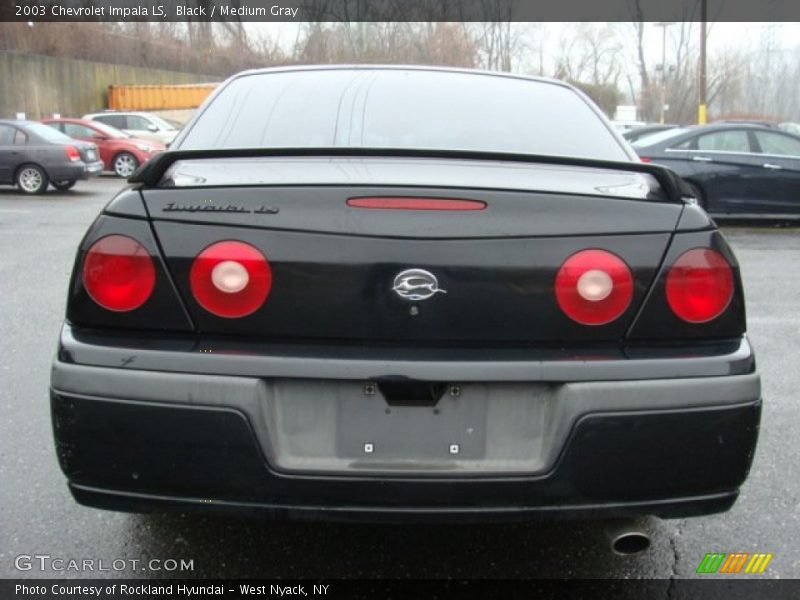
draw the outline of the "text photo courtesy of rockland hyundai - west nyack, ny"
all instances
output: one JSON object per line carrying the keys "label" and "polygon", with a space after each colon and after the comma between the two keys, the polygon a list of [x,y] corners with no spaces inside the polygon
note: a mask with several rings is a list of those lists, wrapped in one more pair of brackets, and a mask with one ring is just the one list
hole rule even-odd
{"label": "text photo courtesy of rockland hyundai - west nyack, ny", "polygon": [[0,597],[5,598],[325,597],[330,598],[592,597],[597,598],[792,598],[800,594],[796,429],[800,315],[800,6],[791,2],[605,0],[599,3],[369,2],[161,1],[4,1],[0,22],[0,298],[0,408]]}

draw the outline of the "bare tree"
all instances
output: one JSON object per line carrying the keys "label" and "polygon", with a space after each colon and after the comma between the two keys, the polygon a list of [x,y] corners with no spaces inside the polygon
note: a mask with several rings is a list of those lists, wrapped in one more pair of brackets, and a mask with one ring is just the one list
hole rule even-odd
{"label": "bare tree", "polygon": [[634,18],[630,26],[634,29],[635,51],[635,58],[639,79],[639,96],[638,109],[640,117],[647,120],[655,120],[657,97],[650,75],[644,51],[645,37],[645,26],[640,0],[629,0],[631,12]]}
{"label": "bare tree", "polygon": [[478,48],[480,59],[480,65],[485,69],[501,71],[511,71],[516,60],[520,58],[524,50],[522,31],[518,25],[508,20],[490,21],[471,24],[470,30]]}
{"label": "bare tree", "polygon": [[580,23],[575,30],[569,31],[567,35],[561,39],[555,73],[557,77],[573,81],[579,81],[595,85],[617,85],[622,69],[619,58],[622,45],[616,35],[616,31],[608,24]]}
{"label": "bare tree", "polygon": [[296,61],[304,62],[327,63],[386,63],[435,64],[468,67],[477,65],[477,46],[464,27],[453,23],[429,23],[386,22],[380,23],[313,23],[305,26],[295,54]]}

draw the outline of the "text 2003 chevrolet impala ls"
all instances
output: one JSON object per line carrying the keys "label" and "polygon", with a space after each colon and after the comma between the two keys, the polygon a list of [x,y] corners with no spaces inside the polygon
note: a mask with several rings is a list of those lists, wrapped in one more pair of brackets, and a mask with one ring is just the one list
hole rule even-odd
{"label": "text 2003 chevrolet impala ls", "polygon": [[80,245],[69,290],[67,315],[52,373],[52,408],[58,457],[75,499],[87,505],[138,511],[173,505],[357,518],[465,518],[561,516],[699,515],[729,509],[751,465],[760,419],[760,384],[745,327],[745,308],[738,264],[726,241],[669,169],[640,163],[587,97],[560,82],[481,72],[397,67],[305,67],[244,72],[220,86],[168,151],[150,161],[104,209]]}

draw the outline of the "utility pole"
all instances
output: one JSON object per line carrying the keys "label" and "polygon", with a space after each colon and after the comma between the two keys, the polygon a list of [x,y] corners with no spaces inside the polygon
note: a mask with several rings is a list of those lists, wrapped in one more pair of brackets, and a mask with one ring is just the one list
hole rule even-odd
{"label": "utility pole", "polygon": [[666,78],[667,74],[666,63],[666,32],[668,27],[675,23],[669,22],[658,22],[654,25],[662,28],[662,50],[661,73],[662,80],[660,110],[660,123],[665,124],[666,87]]}
{"label": "utility pole", "polygon": [[698,117],[698,124],[703,124],[707,123],[707,92],[706,63],[707,27],[707,0],[701,0],[701,36],[700,59],[699,94]]}

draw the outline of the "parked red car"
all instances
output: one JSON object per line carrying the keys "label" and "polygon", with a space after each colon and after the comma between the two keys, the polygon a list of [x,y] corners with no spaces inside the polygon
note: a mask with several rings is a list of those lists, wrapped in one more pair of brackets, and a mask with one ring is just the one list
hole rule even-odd
{"label": "parked red car", "polygon": [[131,176],[136,169],[155,154],[165,150],[165,146],[158,142],[139,139],[112,127],[98,122],[79,119],[61,118],[41,121],[75,139],[88,141],[96,144],[99,150],[100,159],[103,161],[105,170],[112,171],[118,176],[126,178]]}

